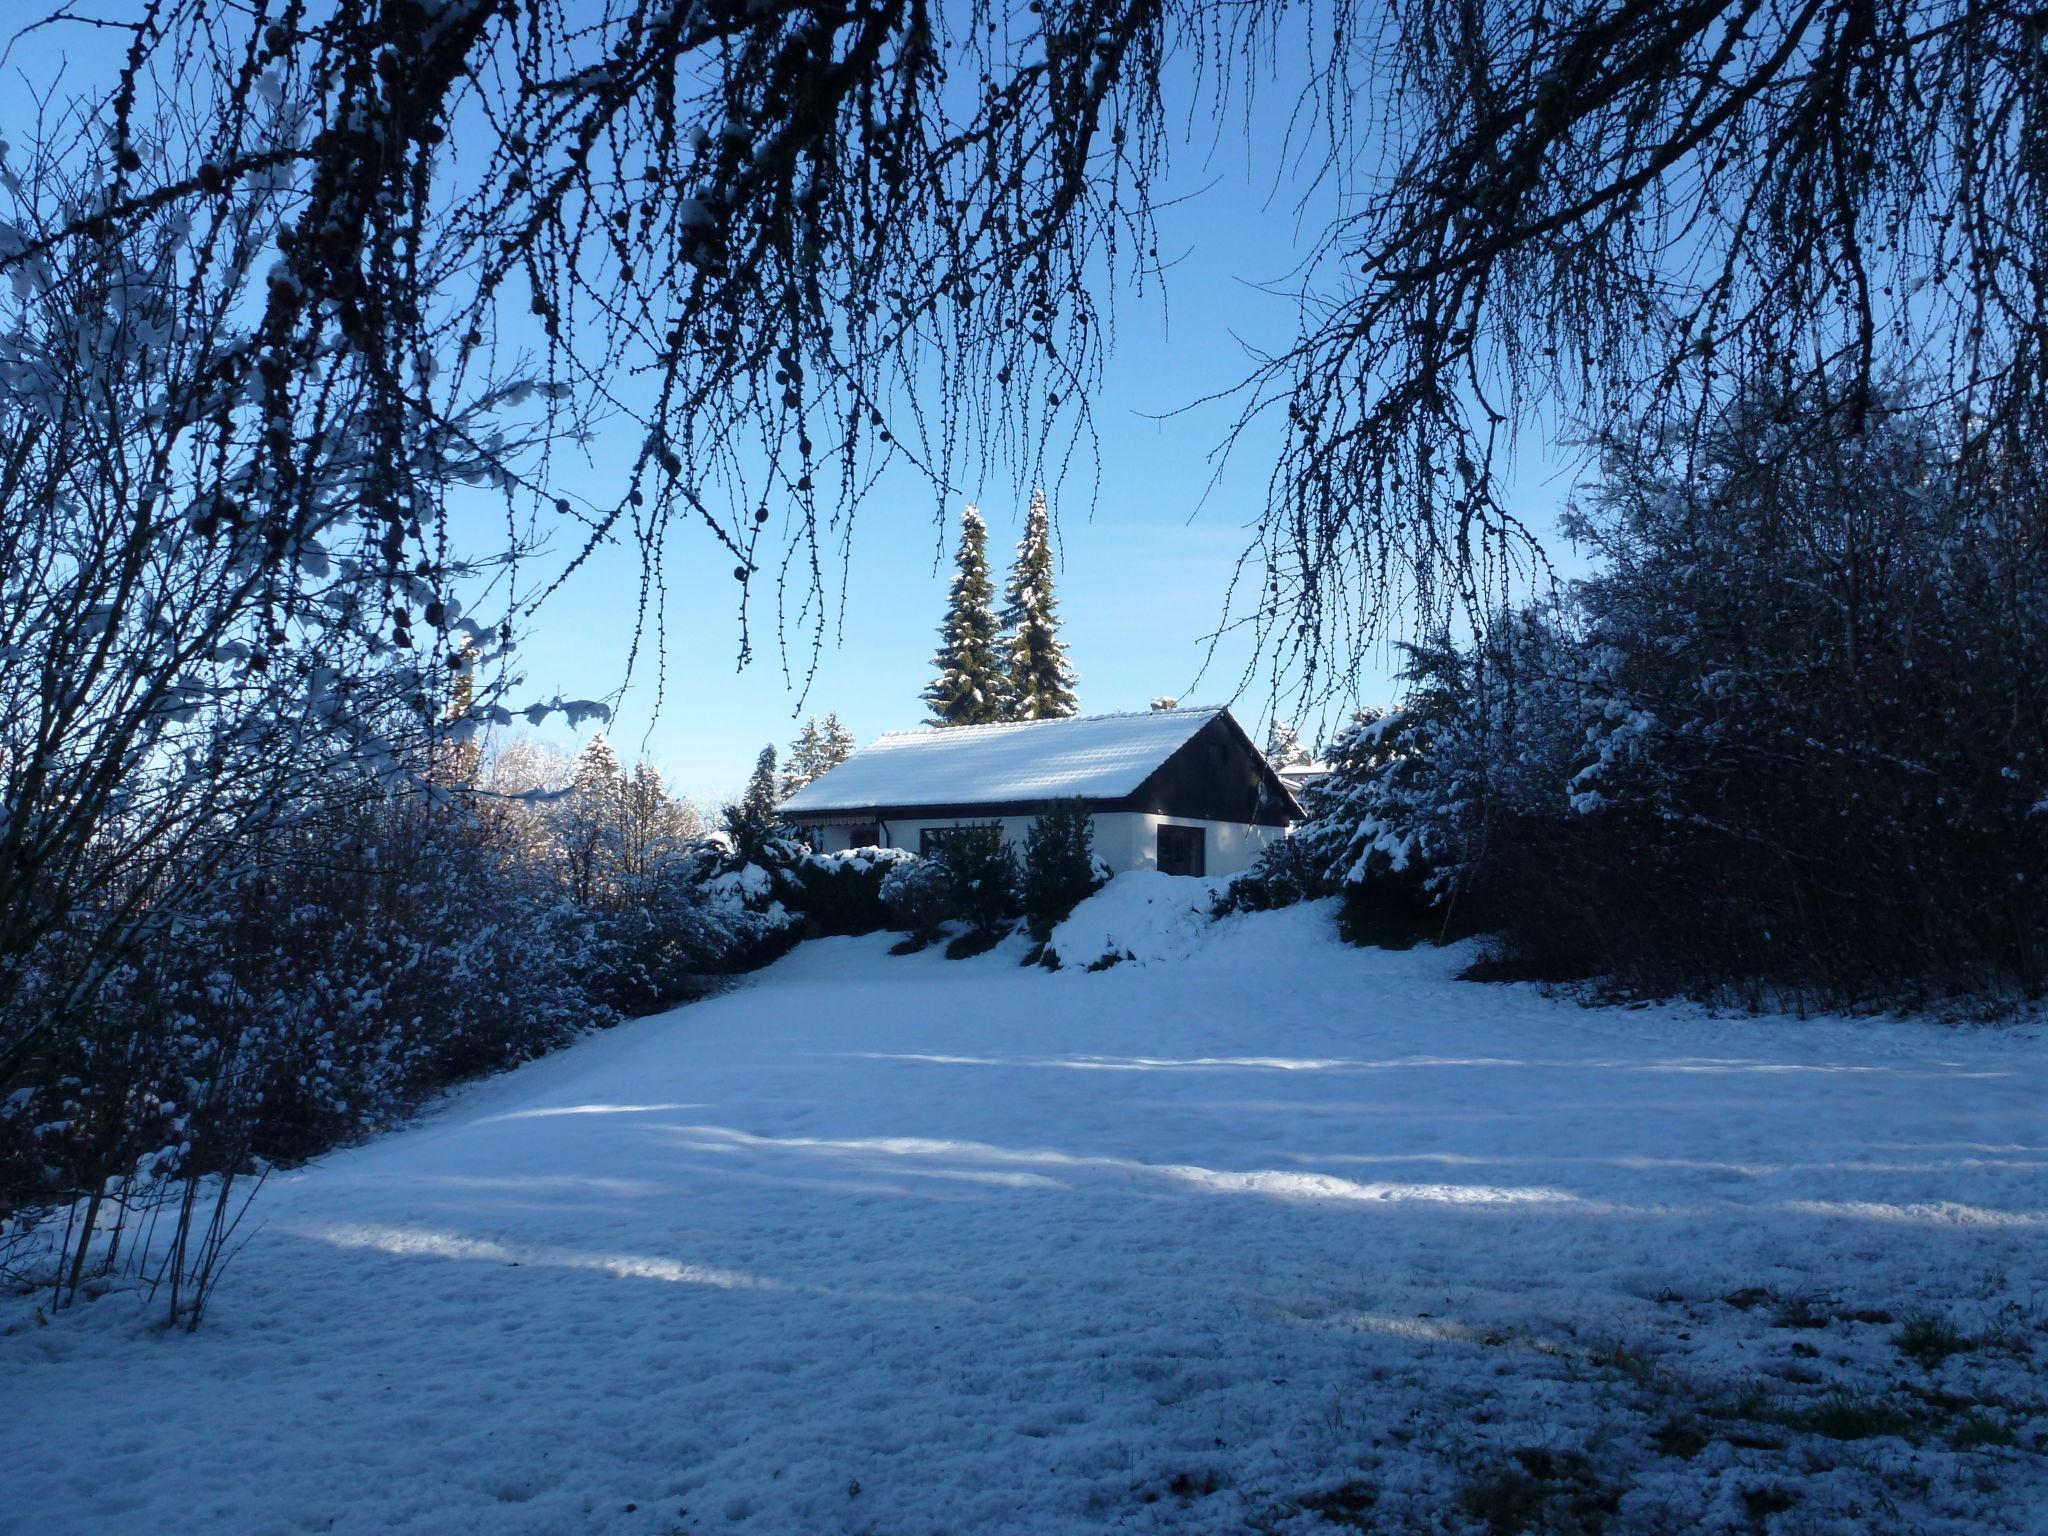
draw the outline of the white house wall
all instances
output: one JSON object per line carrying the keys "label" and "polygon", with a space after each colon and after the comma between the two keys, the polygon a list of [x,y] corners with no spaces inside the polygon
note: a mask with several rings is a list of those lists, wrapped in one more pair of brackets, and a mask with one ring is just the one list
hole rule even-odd
{"label": "white house wall", "polygon": [[[1157,868],[1157,827],[1161,824],[1204,828],[1206,874],[1225,877],[1251,866],[1265,846],[1286,836],[1283,828],[1133,812],[1101,812],[1092,816],[1095,853],[1116,873]],[[918,852],[921,830],[985,825],[993,818],[971,817],[902,817],[882,825],[882,843]],[[818,827],[821,852],[838,852],[850,847],[854,828],[843,824]],[[1000,817],[1005,839],[1022,851],[1026,836],[1035,817]]]}

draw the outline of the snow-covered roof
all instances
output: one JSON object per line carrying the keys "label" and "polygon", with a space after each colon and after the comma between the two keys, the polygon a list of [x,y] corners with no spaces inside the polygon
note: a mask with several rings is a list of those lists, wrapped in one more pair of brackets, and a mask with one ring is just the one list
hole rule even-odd
{"label": "snow-covered roof", "polygon": [[1068,798],[1118,799],[1136,792],[1156,769],[1226,709],[1220,706],[1090,716],[1041,721],[892,732],[882,736],[781,803],[782,815],[825,814],[888,807],[995,804]]}

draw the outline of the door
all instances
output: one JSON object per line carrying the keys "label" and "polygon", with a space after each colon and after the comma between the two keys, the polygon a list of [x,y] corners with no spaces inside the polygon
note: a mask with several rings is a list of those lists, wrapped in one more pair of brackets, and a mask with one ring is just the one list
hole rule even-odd
{"label": "door", "polygon": [[1161,824],[1157,829],[1157,867],[1163,874],[1201,876],[1205,874],[1205,828]]}

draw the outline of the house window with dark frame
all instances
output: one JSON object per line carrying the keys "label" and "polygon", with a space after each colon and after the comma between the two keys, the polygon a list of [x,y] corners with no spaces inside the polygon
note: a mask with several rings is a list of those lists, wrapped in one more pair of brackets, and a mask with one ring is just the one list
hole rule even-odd
{"label": "house window with dark frame", "polygon": [[1157,866],[1160,872],[1173,875],[1203,876],[1206,868],[1204,828],[1160,824],[1157,829]]}
{"label": "house window with dark frame", "polygon": [[879,847],[881,843],[881,830],[878,824],[852,825],[848,830],[848,849]]}
{"label": "house window with dark frame", "polygon": [[921,856],[927,857],[944,852],[949,846],[965,837],[991,830],[1001,831],[1001,821],[948,827],[923,827],[919,833],[919,852]]}

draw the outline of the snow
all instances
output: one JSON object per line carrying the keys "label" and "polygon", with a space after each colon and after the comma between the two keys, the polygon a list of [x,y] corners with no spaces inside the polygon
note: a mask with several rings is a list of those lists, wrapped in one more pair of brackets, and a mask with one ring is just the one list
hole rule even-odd
{"label": "snow", "polygon": [[[10,1472],[0,1527],[25,1531],[797,1533],[1484,1531],[1482,1494],[1521,1477],[1558,1499],[1604,1488],[1606,1531],[2038,1532],[2048,1528],[2038,1364],[2048,1297],[2048,1045],[2039,1026],[1972,1030],[1916,1022],[1713,1018],[1689,1007],[1601,1010],[1452,978],[1465,953],[1346,949],[1326,903],[1202,924],[1182,920],[1154,877],[1121,877],[1069,921],[1150,956],[1097,974],[1019,967],[1020,939],[972,961],[886,956],[890,935],[813,942],[725,996],[618,1028],[461,1094],[425,1123],[271,1182],[200,1333],[162,1335],[123,1293],[38,1321],[27,1299],[0,1300],[0,1455]],[[2019,1443],[1956,1450],[1945,1427],[1918,1437],[1827,1438],[1799,1416],[1873,1395],[1942,1423],[1940,1401],[1975,1401]],[[1981,1344],[1928,1368],[1903,1358],[1882,1315],[1941,1314]],[[1746,1393],[1775,1419],[1714,1417]]]}
{"label": "snow", "polygon": [[1172,876],[1153,871],[1131,871],[1115,879],[1056,926],[1048,940],[1063,965],[1088,965],[1105,960],[1153,963],[1186,958],[1199,947],[1211,926],[1209,912],[1224,881]]}
{"label": "snow", "polygon": [[1192,708],[886,733],[780,804],[784,816],[866,810],[883,807],[994,804],[1062,798],[1113,799],[1129,795],[1223,709]]}

